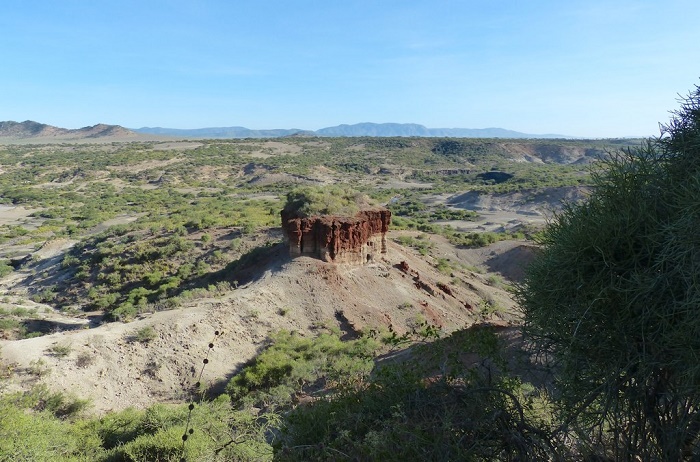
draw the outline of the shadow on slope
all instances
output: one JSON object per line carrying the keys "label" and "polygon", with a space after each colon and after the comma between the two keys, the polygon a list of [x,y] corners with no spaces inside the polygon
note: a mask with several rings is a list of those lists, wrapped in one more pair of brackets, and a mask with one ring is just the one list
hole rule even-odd
{"label": "shadow on slope", "polygon": [[228,264],[222,269],[193,280],[178,293],[188,289],[197,288],[204,288],[216,283],[227,282],[235,287],[245,285],[260,279],[269,272],[275,273],[281,270],[283,265],[291,260],[290,259],[286,244],[279,242],[268,242],[263,245],[252,249],[248,252],[240,256],[240,258]]}

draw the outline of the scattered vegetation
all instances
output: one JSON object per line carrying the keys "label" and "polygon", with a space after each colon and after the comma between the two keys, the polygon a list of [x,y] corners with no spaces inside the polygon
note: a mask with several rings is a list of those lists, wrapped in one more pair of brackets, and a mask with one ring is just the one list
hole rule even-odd
{"label": "scattered vegetation", "polygon": [[378,350],[379,344],[370,338],[364,337],[360,339],[346,342],[341,341],[339,332],[323,333],[315,339],[304,337],[299,334],[287,331],[280,331],[270,336],[270,345],[237,375],[232,378],[226,389],[235,406],[246,408],[253,406],[265,409],[272,409],[289,407],[295,397],[317,393],[324,393],[353,381],[361,380],[372,369],[374,353]]}
{"label": "scattered vegetation", "polygon": [[45,377],[51,373],[51,369],[48,365],[44,359],[37,359],[39,360],[34,360],[30,362],[27,372],[32,375],[38,378]]}
{"label": "scattered vegetation", "polygon": [[423,224],[443,220],[452,220],[469,221],[477,219],[479,216],[477,212],[463,209],[452,209],[442,204],[431,208],[426,205],[414,197],[410,196],[407,200],[394,202],[387,207],[392,211],[393,217],[409,217],[418,224]]}
{"label": "scattered vegetation", "polygon": [[[48,391],[45,387],[36,387],[30,394],[3,396],[0,400],[0,419],[5,437],[0,440],[0,454],[4,460],[60,460],[121,461],[210,460],[220,461],[231,460],[251,461],[271,459],[272,449],[265,439],[268,430],[280,420],[275,415],[261,414],[257,416],[232,410],[225,394],[219,399],[198,404],[189,415],[187,405],[156,405],[145,410],[128,409],[124,411],[111,413],[99,419],[78,417],[88,403]],[[197,430],[188,436],[186,446],[182,440],[182,433],[189,416],[190,425]]]}
{"label": "scattered vegetation", "polygon": [[[484,247],[499,241],[505,240],[522,239],[526,238],[526,234],[521,232],[462,232],[456,231],[449,226],[429,225],[420,225],[414,228],[424,233],[415,237],[409,236],[399,236],[393,239],[401,245],[415,248],[422,255],[429,255],[430,251],[434,246],[427,237],[428,234],[435,234],[444,236],[448,241],[454,245],[467,248]],[[410,229],[413,227],[409,226],[405,229]],[[400,226],[395,224],[395,227]]]}
{"label": "scattered vegetation", "polygon": [[397,237],[393,239],[398,243],[406,247],[410,247],[415,249],[422,255],[428,255],[435,245],[429,239],[425,234],[420,234],[415,237],[402,235]]}
{"label": "scattered vegetation", "polygon": [[347,186],[332,185],[321,187],[303,187],[294,189],[287,194],[287,201],[284,208],[285,212],[293,216],[305,217],[327,215],[355,216],[358,211],[371,205],[370,197]]}
{"label": "scattered vegetation", "polygon": [[[139,313],[175,306],[177,300],[181,301],[195,295],[194,290],[205,290],[223,282],[224,273],[230,275],[251,260],[250,255],[241,253],[245,249],[239,244],[235,249],[230,245],[231,239],[240,239],[241,231],[236,228],[209,228],[216,231],[219,238],[203,244],[197,230],[188,230],[182,222],[173,229],[154,228],[146,221],[129,225],[115,226],[104,232],[79,243],[64,257],[63,267],[74,272],[74,277],[61,283],[60,292],[51,291],[52,298],[58,306],[84,304],[85,308],[104,311],[111,320],[127,321],[132,319]],[[263,233],[257,243],[261,251],[265,251],[268,237]]]}
{"label": "scattered vegetation", "polygon": [[36,310],[14,305],[11,309],[0,307],[0,336],[7,339],[19,339],[32,337],[38,334],[29,330],[25,322],[36,317]]}
{"label": "scattered vegetation", "polygon": [[[368,460],[547,460],[559,453],[542,423],[549,405],[546,399],[528,389],[517,380],[496,372],[505,365],[497,338],[489,329],[462,330],[445,339],[414,348],[412,358],[403,362],[394,362],[380,367],[364,380],[333,395],[321,397],[308,405],[295,408],[284,420],[280,439],[276,444],[275,460],[324,460],[333,459]],[[465,366],[459,358],[466,350],[483,356],[484,362],[474,367]]]}
{"label": "scattered vegetation", "polygon": [[[674,443],[697,453],[697,399],[695,369],[680,371],[697,349],[684,336],[697,325],[688,319],[694,301],[681,303],[695,280],[685,270],[695,264],[695,184],[683,180],[696,171],[691,156],[669,157],[692,130],[675,124],[669,128],[670,139],[659,143],[662,155],[637,170],[637,163],[611,161],[631,191],[623,199],[654,197],[656,206],[605,222],[615,226],[588,238],[612,239],[600,245],[606,262],[618,263],[597,279],[627,290],[635,283],[652,282],[636,310],[647,316],[642,339],[617,324],[631,319],[634,292],[605,292],[606,296],[585,306],[590,287],[567,291],[577,302],[556,301],[561,312],[549,317],[554,327],[531,321],[533,338],[569,341],[545,345],[561,367],[563,387],[552,397],[508,371],[494,328],[464,329],[447,337],[418,314],[413,321],[414,334],[386,333],[341,342],[339,332],[330,330],[314,338],[286,331],[274,333],[259,355],[232,377],[223,395],[210,399],[201,395],[190,405],[156,405],[144,410],[129,409],[95,418],[83,414],[89,403],[39,386],[25,394],[4,393],[0,399],[0,459],[12,460],[337,460],[570,460],[598,456],[672,459]],[[477,219],[476,212],[426,204],[425,195],[472,191],[500,193],[591,183],[589,171],[579,164],[559,164],[557,159],[575,150],[591,160],[633,141],[517,141],[545,163],[515,162],[505,142],[487,140],[350,138],[324,139],[322,143],[292,138],[285,140],[299,155],[278,155],[260,140],[209,140],[174,154],[153,141],[102,145],[17,145],[0,147],[0,196],[6,205],[25,207],[31,213],[25,221],[0,226],[0,243],[12,249],[78,241],[57,266],[46,269],[47,261],[4,254],[0,262],[0,278],[20,271],[29,277],[33,300],[62,308],[100,310],[111,320],[129,321],[142,312],[171,308],[186,300],[226,294],[245,281],[245,269],[273,251],[282,203],[299,215],[352,214],[369,203],[387,203],[394,215],[393,228],[420,231],[416,237],[400,236],[396,241],[428,256],[433,248],[428,234],[439,234],[458,246],[473,247],[529,235],[527,230],[510,233],[464,233],[442,223]],[[29,336],[24,322],[32,313],[10,308],[0,310],[0,326],[6,339]],[[643,229],[657,240],[616,239],[626,220],[635,223],[642,218],[653,220]],[[589,256],[568,265],[559,283],[569,285],[571,271],[594,272],[603,257]],[[36,360],[26,370],[38,384],[52,372],[46,360]],[[627,265],[629,254],[637,255],[635,270],[653,264],[658,279],[643,279]],[[162,362],[150,357],[142,371],[153,379],[162,373]],[[131,339],[145,344],[155,339],[155,330],[147,328],[136,331]],[[86,369],[93,357],[84,353],[63,361]],[[437,258],[433,264],[446,276],[455,271],[454,262]],[[502,308],[487,298],[478,308],[485,317]],[[49,352],[64,359],[72,353],[69,345],[55,344]],[[663,219],[674,231],[675,241],[654,229]],[[556,226],[540,238],[545,242],[568,235]],[[605,355],[613,355],[597,376],[588,375]],[[673,187],[652,179],[659,172],[678,183]],[[602,341],[586,353],[581,346],[607,334]],[[590,332],[597,323],[619,330]],[[564,381],[578,367],[580,381]],[[505,172],[504,181],[495,181],[490,172]],[[399,354],[417,339],[423,341],[404,355]],[[394,352],[376,365],[376,354]],[[545,298],[541,303],[552,309],[554,301]],[[0,378],[12,376],[9,365]],[[677,304],[663,305],[668,295]],[[617,347],[632,343],[632,352]],[[602,187],[599,197],[612,192]]]}
{"label": "scattered vegetation", "polygon": [[[16,145],[0,147],[0,168],[7,173],[0,178],[0,196],[7,205],[26,207],[31,214],[25,221],[0,226],[0,244],[37,247],[66,238],[79,242],[64,258],[61,273],[38,271],[31,279],[32,300],[56,307],[106,311],[107,320],[129,321],[142,312],[168,308],[219,281],[207,277],[223,270],[247,251],[259,231],[279,226],[279,213],[286,195],[287,205],[303,214],[337,213],[351,214],[367,204],[387,202],[394,215],[394,228],[441,234],[460,246],[482,246],[500,239],[523,237],[519,234],[462,233],[441,224],[445,221],[474,219],[477,213],[439,205],[427,206],[423,196],[470,190],[494,191],[498,188],[524,189],[589,181],[587,171],[579,165],[557,164],[557,159],[569,152],[583,153],[591,158],[618,144],[612,141],[517,142],[523,149],[543,158],[545,164],[514,163],[507,144],[490,140],[326,138],[321,142],[290,138],[284,140],[293,156],[267,148],[265,140],[201,140],[197,146],[175,151],[163,149],[158,142],[115,143],[110,145]],[[0,278],[21,267],[23,273],[36,271],[43,263],[29,258],[22,260],[0,260]],[[496,186],[480,180],[479,173],[503,170],[514,177]],[[427,188],[417,191],[388,185],[395,180],[422,182]],[[7,328],[13,338],[32,334],[15,325]],[[318,186],[322,170],[324,186]]]}

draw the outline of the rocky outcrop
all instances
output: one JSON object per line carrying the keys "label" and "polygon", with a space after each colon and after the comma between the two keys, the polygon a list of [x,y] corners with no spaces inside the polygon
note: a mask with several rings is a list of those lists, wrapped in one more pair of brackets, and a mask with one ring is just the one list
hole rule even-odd
{"label": "rocky outcrop", "polygon": [[362,264],[373,261],[379,254],[386,253],[387,246],[386,237],[391,218],[391,211],[381,208],[359,211],[354,217],[327,216],[299,217],[283,210],[281,214],[284,233],[289,245],[289,252],[292,257],[304,255],[318,258],[327,262],[358,264]]}

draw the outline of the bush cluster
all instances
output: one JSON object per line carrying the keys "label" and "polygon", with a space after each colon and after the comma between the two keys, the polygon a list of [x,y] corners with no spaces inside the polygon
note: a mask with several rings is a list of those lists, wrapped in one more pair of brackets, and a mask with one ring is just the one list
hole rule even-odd
{"label": "bush cluster", "polygon": [[324,333],[315,338],[308,338],[289,331],[280,331],[270,336],[270,345],[239,373],[231,379],[226,390],[235,405],[271,408],[288,406],[295,395],[306,394],[336,388],[350,381],[360,380],[369,373],[373,366],[373,357],[379,346],[377,342],[367,337],[345,342],[340,339],[339,332]]}
{"label": "bush cluster", "polygon": [[618,460],[694,460],[700,457],[700,335],[700,280],[700,242],[697,231],[700,225],[700,91],[696,87],[658,139],[651,139],[638,149],[621,152],[606,161],[604,171],[595,176],[595,189],[587,203],[568,206],[541,235],[542,253],[529,270],[526,281],[518,292],[524,309],[527,331],[540,350],[555,361],[564,421],[587,450]]}
{"label": "bush cluster", "polygon": [[371,205],[370,197],[349,187],[340,185],[331,185],[333,186],[315,187],[303,187],[292,190],[287,195],[287,200],[284,210],[291,215],[303,217],[326,215],[355,216],[358,211]]}

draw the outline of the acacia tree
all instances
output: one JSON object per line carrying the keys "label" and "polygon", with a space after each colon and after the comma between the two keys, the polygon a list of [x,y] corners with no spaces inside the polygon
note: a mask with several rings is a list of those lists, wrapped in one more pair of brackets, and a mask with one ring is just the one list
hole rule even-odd
{"label": "acacia tree", "polygon": [[517,292],[525,314],[525,333],[552,364],[557,380],[556,393],[562,405],[563,430],[574,432],[587,450],[619,460],[685,460],[700,455],[700,90],[697,86],[682,103],[658,138],[648,140],[638,148],[617,153],[603,163],[603,169],[594,176],[595,190],[584,204],[570,204],[554,218],[541,237],[541,251]]}

